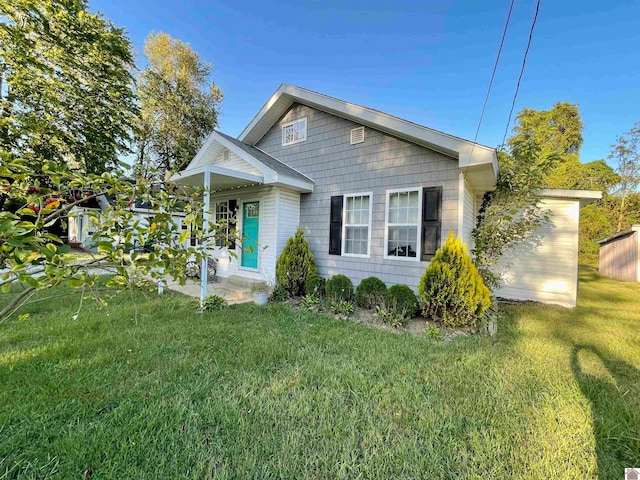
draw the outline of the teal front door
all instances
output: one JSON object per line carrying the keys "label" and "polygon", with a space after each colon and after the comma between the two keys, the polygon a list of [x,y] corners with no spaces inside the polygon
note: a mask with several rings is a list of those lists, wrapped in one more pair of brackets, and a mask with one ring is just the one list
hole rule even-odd
{"label": "teal front door", "polygon": [[241,266],[249,268],[258,268],[258,258],[259,220],[259,201],[247,202],[243,204],[242,230],[243,242],[243,248],[241,262]]}

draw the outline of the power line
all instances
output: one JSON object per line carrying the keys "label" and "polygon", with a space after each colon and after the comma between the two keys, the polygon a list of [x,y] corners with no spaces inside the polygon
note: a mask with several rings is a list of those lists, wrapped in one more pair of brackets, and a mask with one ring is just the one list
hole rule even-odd
{"label": "power line", "polygon": [[472,158],[473,150],[475,147],[479,133],[492,87],[502,51],[515,1],[516,0],[511,0],[511,2],[499,47],[490,80],[479,120],[475,134],[471,150],[465,171],[468,167]]}
{"label": "power line", "polygon": [[528,54],[532,40],[532,38],[538,15],[540,6],[541,0],[538,0],[537,3],[535,13],[531,27],[528,40],[527,46],[525,51],[521,68],[509,115],[503,138],[502,145],[505,145],[506,138],[511,121],[516,101],[524,71]]}

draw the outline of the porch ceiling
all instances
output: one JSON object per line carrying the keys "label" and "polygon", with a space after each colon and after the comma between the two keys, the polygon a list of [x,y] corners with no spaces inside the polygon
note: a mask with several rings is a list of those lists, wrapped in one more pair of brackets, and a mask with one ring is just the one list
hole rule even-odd
{"label": "porch ceiling", "polygon": [[179,185],[200,186],[204,186],[204,176],[207,171],[211,174],[211,191],[227,190],[233,188],[244,187],[264,183],[263,176],[255,175],[210,165],[204,166],[182,171],[172,177],[171,181]]}

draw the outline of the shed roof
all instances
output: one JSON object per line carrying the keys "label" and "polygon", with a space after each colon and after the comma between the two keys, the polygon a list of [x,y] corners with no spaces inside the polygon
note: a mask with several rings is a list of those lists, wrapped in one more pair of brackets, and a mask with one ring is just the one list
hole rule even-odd
{"label": "shed roof", "polygon": [[603,239],[596,241],[600,244],[605,244],[617,238],[622,237],[635,232],[640,232],[640,224],[630,226],[626,229],[619,231]]}

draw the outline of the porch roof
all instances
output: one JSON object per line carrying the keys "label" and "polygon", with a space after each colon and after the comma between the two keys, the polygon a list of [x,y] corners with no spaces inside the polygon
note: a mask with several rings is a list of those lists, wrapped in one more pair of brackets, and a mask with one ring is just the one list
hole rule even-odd
{"label": "porch roof", "polygon": [[[314,181],[255,147],[247,144],[217,131],[213,131],[186,169],[174,175],[170,180],[176,183],[199,186],[204,184],[204,177],[207,172],[211,179],[211,190],[216,191],[258,185],[271,185],[282,186],[301,192],[313,192]],[[217,165],[213,161],[222,149],[227,149],[248,164],[249,171],[229,164]]]}

